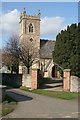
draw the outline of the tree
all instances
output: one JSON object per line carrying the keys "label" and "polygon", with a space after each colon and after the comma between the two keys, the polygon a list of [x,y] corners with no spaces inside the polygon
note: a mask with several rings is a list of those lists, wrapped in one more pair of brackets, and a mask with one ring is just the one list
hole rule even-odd
{"label": "tree", "polygon": [[11,72],[12,74],[13,72],[13,71],[17,73],[18,73],[19,59],[19,37],[16,35],[12,35],[14,36],[11,36],[7,43],[5,48],[4,49],[3,55],[2,56],[3,62],[7,65]]}
{"label": "tree", "polygon": [[32,42],[27,42],[26,46],[25,43],[22,43],[19,48],[19,52],[20,60],[24,65],[25,66],[27,67],[27,72],[29,75],[30,71],[30,67],[33,66],[31,65],[35,63],[37,58],[38,58],[38,51],[36,50],[36,46],[34,46]]}
{"label": "tree", "polygon": [[[4,57],[6,56],[7,60],[6,58],[7,62],[7,66],[9,66],[12,73],[14,71],[18,72],[19,63],[22,62],[24,65],[25,66],[27,67],[28,72],[27,72],[29,75],[30,71],[30,67],[31,67],[34,62],[35,64],[36,59],[40,56],[37,55],[39,55],[39,51],[37,51],[36,47],[33,43],[33,41],[26,42],[28,43],[26,45],[24,41],[27,41],[25,40],[21,40],[23,41],[20,45],[19,42],[19,37],[15,35],[13,36],[11,36],[5,48],[5,53]],[[5,59],[4,59],[5,63],[6,63]]]}
{"label": "tree", "polygon": [[79,38],[80,34],[80,24],[76,25],[78,24],[72,24],[71,26],[67,26],[67,30],[65,30],[58,34],[56,38],[56,43],[53,53],[53,61],[58,64],[65,69],[68,68],[72,70],[72,75],[80,76],[80,72],[79,71],[80,67],[78,63],[80,60],[80,58],[78,57],[80,53],[79,41],[80,37]]}

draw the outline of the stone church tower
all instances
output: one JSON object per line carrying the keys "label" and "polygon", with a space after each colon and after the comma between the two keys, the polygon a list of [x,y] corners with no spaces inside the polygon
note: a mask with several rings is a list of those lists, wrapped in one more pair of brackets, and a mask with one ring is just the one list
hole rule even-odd
{"label": "stone church tower", "polygon": [[27,15],[26,12],[25,7],[23,13],[21,13],[20,18],[20,44],[22,44],[24,42],[26,45],[29,41],[29,43],[33,43],[35,45],[36,49],[36,50],[40,50],[40,10],[38,11],[38,15],[34,16]]}
{"label": "stone church tower", "polygon": [[[22,44],[24,48],[24,44],[27,50],[28,47],[31,52],[32,49],[32,52],[35,47],[35,54],[37,54],[35,58],[37,58],[36,62],[37,60],[38,62],[40,55],[39,57],[40,45],[40,10],[39,10],[37,15],[34,16],[28,15],[26,13],[25,7],[23,13],[21,13],[20,18],[20,42],[19,42],[21,46]],[[35,69],[37,65],[38,67],[37,61],[36,63],[32,65],[30,69],[30,73],[28,75],[27,73],[28,69],[21,63],[19,65],[19,73],[23,73],[22,84],[22,86],[25,86],[30,88],[32,84],[32,67],[35,67]]]}

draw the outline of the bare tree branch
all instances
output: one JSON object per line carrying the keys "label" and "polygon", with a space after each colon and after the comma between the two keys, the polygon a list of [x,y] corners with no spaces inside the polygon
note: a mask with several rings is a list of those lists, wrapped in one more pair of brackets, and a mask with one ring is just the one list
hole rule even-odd
{"label": "bare tree branch", "polygon": [[19,60],[19,50],[18,52],[19,48],[19,39],[17,35],[12,35],[14,36],[11,36],[7,43],[5,49],[4,47],[4,51],[2,57],[4,63],[10,68],[11,72],[16,71],[14,72],[18,72]]}
{"label": "bare tree branch", "polygon": [[39,54],[39,52],[36,47],[33,43],[32,41],[27,41],[27,44],[25,41],[27,40],[23,39],[21,44],[19,44],[19,37],[17,36],[14,36],[10,37],[9,41],[6,46],[5,50],[6,52],[5,53],[7,54],[7,58],[9,55],[8,62],[9,65],[18,67],[20,61],[21,62],[24,64],[25,67],[26,65],[28,72],[29,75],[30,71],[30,67],[31,67],[33,63],[35,63],[36,58],[38,58]]}
{"label": "bare tree branch", "polygon": [[28,70],[28,75],[30,71],[31,70],[29,70],[33,63],[36,59],[37,57],[38,59],[38,52],[36,48],[35,48],[31,42],[27,42],[26,46],[24,43],[20,45],[19,54],[20,52],[19,56],[20,54],[20,59],[27,68]]}

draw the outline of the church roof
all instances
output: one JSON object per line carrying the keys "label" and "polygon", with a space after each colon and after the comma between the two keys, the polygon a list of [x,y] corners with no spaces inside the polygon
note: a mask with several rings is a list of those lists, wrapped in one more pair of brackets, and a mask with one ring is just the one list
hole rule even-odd
{"label": "church roof", "polygon": [[52,51],[54,51],[55,41],[51,40],[47,40],[41,39],[40,42],[40,58],[44,58],[44,59],[48,58],[52,58]]}

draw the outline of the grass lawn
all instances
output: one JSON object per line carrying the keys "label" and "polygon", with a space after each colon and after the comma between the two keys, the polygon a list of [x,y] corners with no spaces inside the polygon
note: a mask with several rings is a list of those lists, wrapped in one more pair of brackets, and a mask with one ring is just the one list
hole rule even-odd
{"label": "grass lawn", "polygon": [[8,114],[14,110],[16,106],[17,102],[13,99],[10,97],[6,95],[3,101],[2,102],[2,112],[0,113],[1,115],[0,116],[4,116]]}
{"label": "grass lawn", "polygon": [[58,98],[68,100],[76,98],[78,98],[78,93],[71,92],[67,92],[61,91],[63,92],[59,91],[51,91],[39,89],[35,90],[29,90],[29,89],[25,87],[21,87],[20,89],[34,93],[47,96],[51,97],[55,98],[53,97]]}

